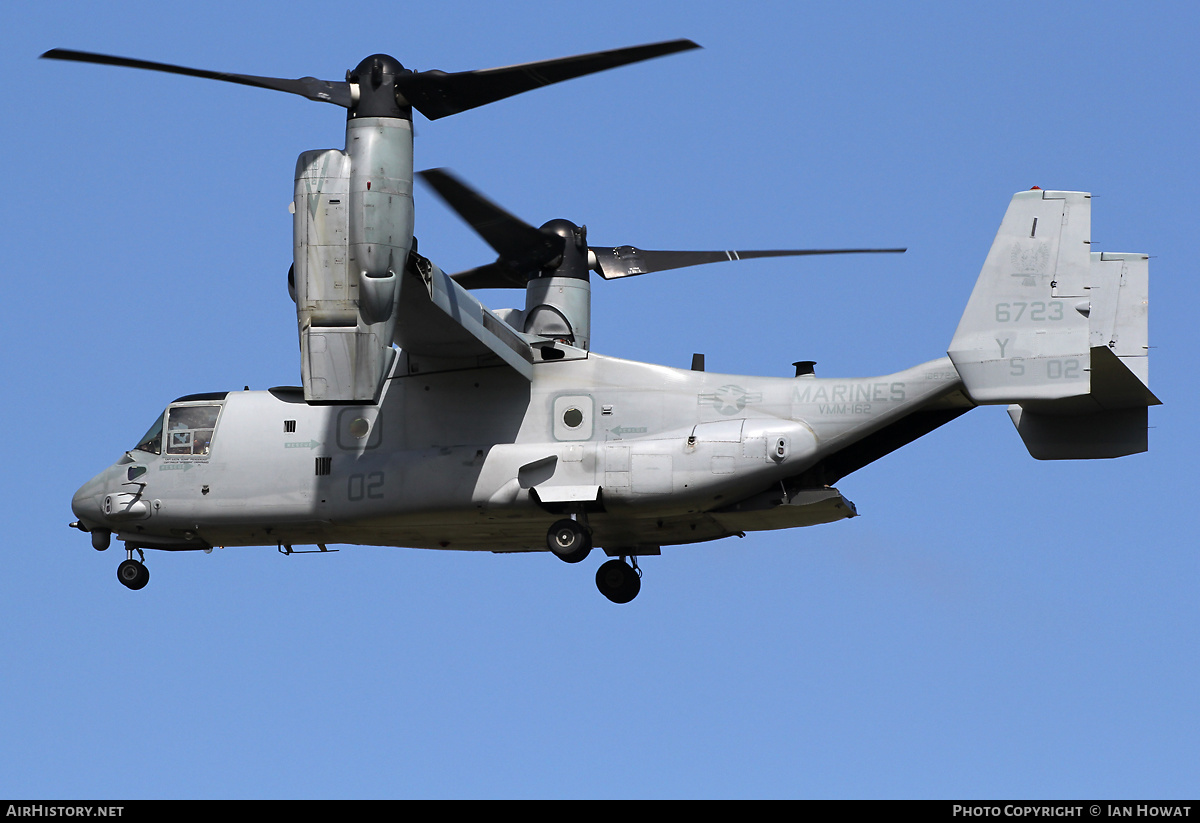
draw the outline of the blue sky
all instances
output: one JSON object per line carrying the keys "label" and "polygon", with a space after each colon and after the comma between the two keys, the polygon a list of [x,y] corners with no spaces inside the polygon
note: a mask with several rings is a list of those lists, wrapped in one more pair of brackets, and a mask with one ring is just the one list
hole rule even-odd
{"label": "blue sky", "polygon": [[[7,570],[0,596],[0,797],[1195,797],[1200,789],[1200,644],[1194,458],[1197,453],[1193,235],[1197,224],[1196,8],[1190,3],[766,3],[699,6],[685,2],[269,4],[47,3],[7,11],[0,58],[9,89],[0,145],[8,159],[2,221],[9,308],[4,335]],[[417,168],[447,166],[531,224],[562,216],[588,225],[590,242],[673,248],[908,245],[903,257],[754,261],[598,284],[592,299],[595,351],[684,367],[698,350],[712,371],[788,376],[794,359],[815,359],[820,376],[885,374],[943,355],[1011,194],[1031,186],[1092,191],[1095,248],[1151,253],[1151,387],[1166,404],[1151,411],[1150,453],[1112,461],[1045,463],[1029,458],[1002,408],[982,408],[838,483],[862,516],[843,523],[666,550],[645,562],[642,595],[625,608],[608,603],[593,588],[594,561],[570,567],[552,558],[353,547],[329,556],[282,557],[270,548],[151,555],[152,584],[134,594],[114,580],[120,548],[99,554],[68,524],[73,490],[133,444],[168,401],[184,393],[298,383],[294,312],[286,293],[293,167],[300,151],[343,145],[343,112],[282,94],[129,70],[36,61],[41,51],[60,46],[251,74],[338,79],[365,55],[383,50],[415,69],[488,67],[679,37],[693,38],[705,49],[596,75],[432,123],[417,118]],[[416,202],[421,250],[450,272],[491,260],[488,249],[424,190]],[[511,305],[513,294],[482,293],[491,307]]]}

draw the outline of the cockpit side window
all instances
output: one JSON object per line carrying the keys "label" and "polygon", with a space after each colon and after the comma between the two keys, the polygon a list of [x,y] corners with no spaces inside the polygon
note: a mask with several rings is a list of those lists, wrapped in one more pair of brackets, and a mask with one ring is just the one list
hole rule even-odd
{"label": "cockpit side window", "polygon": [[155,454],[161,454],[162,449],[163,415],[160,415],[152,426],[140,440],[135,449]]}
{"label": "cockpit side window", "polygon": [[193,406],[174,406],[168,409],[167,420],[167,455],[208,455],[210,450],[216,423],[221,407],[217,405],[195,405]]}

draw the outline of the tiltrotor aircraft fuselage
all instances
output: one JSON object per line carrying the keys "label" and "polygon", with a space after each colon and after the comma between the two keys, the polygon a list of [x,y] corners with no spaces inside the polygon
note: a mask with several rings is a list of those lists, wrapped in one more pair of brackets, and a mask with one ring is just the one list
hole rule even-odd
{"label": "tiltrotor aircraft fuselage", "polygon": [[[832,485],[844,476],[981,404],[1004,403],[1032,455],[1045,459],[1114,457],[1146,450],[1147,407],[1158,402],[1147,388],[1147,255],[1091,253],[1089,194],[1035,190],[1015,194],[946,355],[890,376],[820,379],[804,361],[790,379],[706,373],[700,356],[685,370],[616,359],[590,351],[590,274],[612,279],[709,262],[764,256],[899,251],[895,249],[833,249],[737,252],[652,251],[587,245],[586,230],[566,219],[528,226],[441,169],[422,173],[427,183],[498,252],[496,262],[449,276],[417,251],[413,233],[412,108],[434,119],[571,77],[696,47],[686,40],[477,72],[411,72],[386,55],[368,57],[341,82],[236,75],[54,49],[44,57],[165,71],[285,91],[347,108],[346,149],[307,152],[298,159],[294,196],[294,259],[288,286],[297,307],[302,386],[189,395],[170,404],[136,445],[75,493],[72,508],[96,549],[106,549],[114,535],[127,549],[117,577],[133,590],[147,584],[144,549],[187,550],[237,546],[297,547],[360,544],[503,552],[550,551],[569,563],[583,561],[596,546],[613,558],[599,567],[596,585],[614,602],[629,602],[641,588],[637,558],[677,545],[854,517],[856,508]],[[525,308],[491,311],[472,296],[474,288],[518,288],[526,291]]]}

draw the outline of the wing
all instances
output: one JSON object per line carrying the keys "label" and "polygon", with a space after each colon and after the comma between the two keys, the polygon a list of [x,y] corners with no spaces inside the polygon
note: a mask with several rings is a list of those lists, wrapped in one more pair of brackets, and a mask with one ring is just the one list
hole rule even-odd
{"label": "wing", "polygon": [[426,357],[452,359],[471,358],[481,360],[480,364],[500,361],[527,379],[531,379],[534,356],[531,337],[517,332],[439,268],[426,259],[414,254],[400,284],[395,341],[406,352]]}

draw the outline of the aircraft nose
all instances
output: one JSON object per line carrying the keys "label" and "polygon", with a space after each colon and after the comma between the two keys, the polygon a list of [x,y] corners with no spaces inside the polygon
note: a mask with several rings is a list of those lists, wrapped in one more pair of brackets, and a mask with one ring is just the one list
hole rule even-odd
{"label": "aircraft nose", "polygon": [[105,491],[104,472],[91,479],[77,490],[72,499],[72,511],[80,521],[91,526],[103,525],[104,521],[102,510],[102,503]]}

